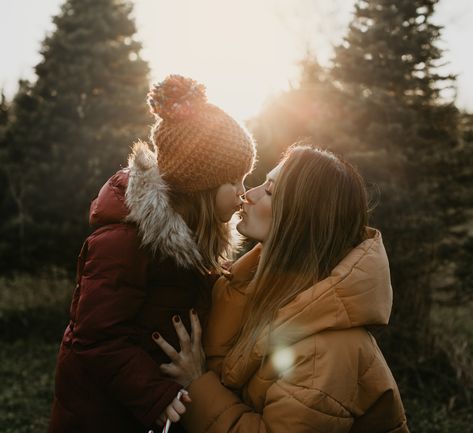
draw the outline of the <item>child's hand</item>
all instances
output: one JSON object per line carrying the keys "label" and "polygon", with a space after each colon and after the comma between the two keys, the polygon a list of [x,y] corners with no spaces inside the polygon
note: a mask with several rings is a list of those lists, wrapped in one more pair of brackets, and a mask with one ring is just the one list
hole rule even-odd
{"label": "child's hand", "polygon": [[180,399],[177,397],[173,400],[161,414],[156,422],[160,426],[164,426],[168,418],[172,422],[178,422],[183,414],[187,411],[184,403],[190,403],[191,399],[187,391],[183,389],[180,392],[181,396]]}

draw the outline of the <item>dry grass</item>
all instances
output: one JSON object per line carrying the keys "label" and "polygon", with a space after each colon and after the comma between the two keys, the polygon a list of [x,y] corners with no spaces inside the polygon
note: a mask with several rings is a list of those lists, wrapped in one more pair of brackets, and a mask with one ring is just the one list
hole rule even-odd
{"label": "dry grass", "polygon": [[[20,274],[12,279],[0,278],[0,384],[0,431],[7,433],[29,433],[46,431],[48,422],[53,392],[55,359],[62,333],[67,322],[67,312],[74,285],[73,279],[60,270],[54,269],[35,277]],[[444,399],[442,392],[442,379],[444,372],[436,369],[432,373],[437,379],[428,383],[434,383],[422,389],[417,388],[412,394],[402,393],[409,419],[411,433],[462,433],[473,432],[473,417],[470,410],[458,404],[454,396]],[[432,324],[437,342],[447,356],[459,381],[465,384],[466,394],[473,374],[473,321],[471,305],[464,305],[455,308],[436,305],[432,312]]]}

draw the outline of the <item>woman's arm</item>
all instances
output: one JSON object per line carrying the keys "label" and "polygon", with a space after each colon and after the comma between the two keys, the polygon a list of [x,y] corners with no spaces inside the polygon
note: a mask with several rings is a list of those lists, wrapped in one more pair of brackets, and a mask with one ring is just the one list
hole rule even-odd
{"label": "woman's arm", "polygon": [[225,387],[213,372],[207,372],[189,386],[188,390],[193,402],[187,408],[186,413],[180,421],[189,433],[330,433],[349,433],[354,418],[340,404],[318,390],[300,387],[286,382],[282,379],[271,385],[266,393],[264,406],[261,413],[257,412],[251,407],[243,402],[230,390]]}
{"label": "woman's arm", "polygon": [[287,381],[282,377],[268,388],[262,413],[257,412],[251,407],[243,402],[230,390],[223,385],[216,374],[211,371],[205,372],[205,357],[200,346],[200,326],[197,315],[191,315],[192,333],[190,337],[180,321],[173,321],[181,343],[181,349],[179,353],[161,337],[155,336],[155,341],[171,359],[172,363],[160,365],[161,370],[181,383],[190,383],[188,390],[192,401],[181,421],[188,432],[193,433],[312,433],[316,432],[345,433],[349,431],[353,422],[353,417],[343,406],[329,396],[318,390],[301,386]]}

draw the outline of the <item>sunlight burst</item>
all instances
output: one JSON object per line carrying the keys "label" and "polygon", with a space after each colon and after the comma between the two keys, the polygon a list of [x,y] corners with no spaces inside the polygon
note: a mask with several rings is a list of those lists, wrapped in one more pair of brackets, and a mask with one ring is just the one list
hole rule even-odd
{"label": "sunlight burst", "polygon": [[283,372],[289,368],[293,365],[295,359],[293,351],[289,348],[280,348],[274,352],[271,359],[275,367],[279,372]]}
{"label": "sunlight burst", "polygon": [[167,74],[176,73],[189,76],[200,81],[206,85],[209,99],[239,119],[244,120],[258,113],[266,99],[271,95],[288,88],[290,81],[297,77],[297,61],[303,53],[294,49],[294,42],[284,29],[274,10],[274,1],[255,2],[250,0],[235,2],[208,0],[202,0],[198,2],[182,0],[174,2],[136,2],[136,13],[140,15],[141,26],[139,33],[144,43],[143,57],[151,63],[153,71],[153,80],[162,80]]}

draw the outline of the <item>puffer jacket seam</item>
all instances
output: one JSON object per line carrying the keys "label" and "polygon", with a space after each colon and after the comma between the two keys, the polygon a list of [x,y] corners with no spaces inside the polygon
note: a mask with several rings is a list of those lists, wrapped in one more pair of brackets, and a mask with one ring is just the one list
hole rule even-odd
{"label": "puffer jacket seam", "polygon": [[[284,391],[286,395],[292,398],[298,402],[312,410],[315,410],[328,416],[336,418],[352,418],[353,416],[349,410],[339,401],[329,394],[320,389],[316,387],[306,387],[298,385],[296,389],[292,392],[288,392],[286,388],[282,387],[278,382],[275,382],[274,385],[279,387]],[[299,389],[303,389],[311,391],[315,391],[321,393],[321,394],[337,404],[341,409],[348,413],[344,416],[334,415],[323,411],[319,409],[315,409],[307,405],[296,397],[295,398],[295,393]]]}
{"label": "puffer jacket seam", "polygon": [[233,401],[232,403],[227,405],[222,408],[220,412],[213,417],[209,422],[208,426],[205,427],[204,431],[206,432],[210,431],[210,430],[213,426],[218,420],[222,414],[228,410],[230,408],[239,404],[241,404],[241,402],[237,402]]}
{"label": "puffer jacket seam", "polygon": [[370,370],[373,365],[376,358],[376,354],[374,351],[373,355],[368,363],[367,367],[365,368],[361,374],[359,374],[356,382],[354,386],[353,394],[350,400],[350,406],[353,406],[357,393],[357,389],[359,384],[360,384],[360,381],[364,376]]}
{"label": "puffer jacket seam", "polygon": [[360,261],[367,256],[372,249],[376,242],[374,237],[364,250],[364,252],[359,258],[350,268],[348,272],[336,283],[330,286],[329,290],[333,290],[339,300],[343,306],[345,310],[346,315],[352,324],[351,318],[341,296],[339,294],[335,287],[341,283],[349,277],[357,267]]}
{"label": "puffer jacket seam", "polygon": [[316,369],[317,361],[317,354],[318,356],[317,348],[317,344],[318,334],[315,334],[314,337],[314,355],[312,375],[311,374],[312,382],[312,387],[315,388],[316,379],[316,375],[317,367]]}
{"label": "puffer jacket seam", "polygon": [[349,271],[342,276],[337,281],[332,284],[321,294],[317,298],[313,299],[309,302],[296,314],[287,318],[287,319],[282,322],[278,324],[277,328],[273,328],[273,332],[277,329],[282,326],[287,322],[297,316],[301,314],[322,296],[327,292],[332,291],[336,296],[336,297],[343,307],[343,309],[351,325],[352,323],[351,319],[345,304],[335,288],[338,285],[348,278],[352,274],[354,270],[362,259],[366,257],[366,256],[376,243],[376,239],[371,239],[370,244],[364,250],[364,252],[355,263],[351,266]]}
{"label": "puffer jacket seam", "polygon": [[373,365],[376,358],[376,353],[377,352],[373,351],[373,354],[369,362],[368,361],[368,365],[364,370],[359,376],[358,379],[364,378],[363,377],[370,369]]}

